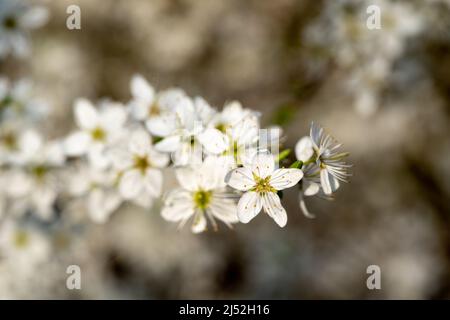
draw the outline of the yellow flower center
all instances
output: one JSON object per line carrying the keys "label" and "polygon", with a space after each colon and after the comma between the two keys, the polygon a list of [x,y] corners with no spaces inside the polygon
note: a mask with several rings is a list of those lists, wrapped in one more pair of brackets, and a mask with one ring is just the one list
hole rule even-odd
{"label": "yellow flower center", "polygon": [[150,106],[148,112],[149,117],[152,117],[160,115],[161,112],[158,104],[156,102],[151,105]]}
{"label": "yellow flower center", "polygon": [[11,16],[4,18],[3,24],[6,29],[15,29],[17,25],[17,19],[15,17]]}
{"label": "yellow flower center", "polygon": [[106,132],[101,128],[99,127],[97,127],[91,131],[91,136],[93,140],[98,141],[102,141],[104,140],[106,136]]}
{"label": "yellow flower center", "polygon": [[32,167],[31,170],[32,174],[39,180],[44,178],[44,177],[48,171],[49,168],[43,165],[37,165],[39,166]]}
{"label": "yellow flower center", "polygon": [[222,123],[218,123],[215,127],[215,128],[223,133],[227,133],[226,132],[228,128],[228,126],[226,124]]}
{"label": "yellow flower center", "polygon": [[203,210],[207,208],[210,203],[212,194],[212,192],[210,191],[199,190],[199,191],[194,192],[193,196],[193,200],[195,204],[196,208],[202,209]]}
{"label": "yellow flower center", "polygon": [[29,242],[29,236],[25,231],[19,230],[15,232],[13,240],[14,245],[18,248],[23,248],[27,246]]}
{"label": "yellow flower center", "polygon": [[8,150],[13,150],[17,148],[17,137],[12,133],[7,133],[2,136],[1,137],[0,139]]}
{"label": "yellow flower center", "polygon": [[277,190],[270,185],[270,179],[271,177],[269,176],[265,178],[261,178],[253,174],[254,179],[256,183],[254,189],[253,187],[253,191],[260,193],[277,192]]}
{"label": "yellow flower center", "polygon": [[142,174],[146,173],[145,172],[151,165],[147,156],[135,156],[134,159],[134,168],[135,168],[141,171]]}

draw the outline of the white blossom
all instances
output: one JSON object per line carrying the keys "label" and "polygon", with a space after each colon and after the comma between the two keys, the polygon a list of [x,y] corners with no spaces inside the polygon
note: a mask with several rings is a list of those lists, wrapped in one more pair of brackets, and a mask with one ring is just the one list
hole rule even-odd
{"label": "white blossom", "polygon": [[125,133],[124,125],[127,119],[127,115],[125,110],[120,104],[110,103],[105,104],[99,111],[86,99],[78,99],[75,103],[74,112],[75,116],[75,120],[79,129],[68,136],[65,142],[65,151],[68,156],[79,156],[87,154],[89,159],[93,165],[100,167],[105,167],[109,165],[109,159],[105,154],[106,148],[121,139]]}
{"label": "white blossom", "polygon": [[40,27],[48,20],[48,11],[44,7],[36,6],[31,6],[20,0],[2,0],[0,3],[0,58],[4,58],[9,54],[22,58],[30,54],[29,37],[29,31]]}
{"label": "white blossom", "polygon": [[162,190],[163,176],[160,169],[166,167],[170,161],[168,155],[157,152],[153,147],[151,136],[143,129],[137,129],[130,133],[129,141],[126,146],[122,148],[117,148],[110,153],[113,161],[113,165],[117,171],[119,176],[118,181],[118,190],[125,200],[131,200],[146,207],[150,207],[153,203],[153,199],[161,196]]}
{"label": "white blossom", "polygon": [[245,192],[240,199],[238,205],[238,217],[241,222],[247,223],[251,220],[263,209],[280,227],[284,227],[287,222],[287,214],[281,203],[280,199],[277,192],[295,185],[302,179],[303,173],[300,169],[292,168],[287,169],[283,168],[279,169],[275,169],[275,160],[272,154],[268,153],[258,153],[254,158],[251,166],[240,167],[232,170],[228,175],[226,180],[228,185],[238,190]]}
{"label": "white blossom", "polygon": [[171,191],[165,198],[164,202],[164,206],[161,213],[164,218],[169,221],[180,222],[181,227],[193,216],[192,232],[197,233],[206,230],[207,222],[208,218],[216,230],[217,228],[216,218],[231,227],[232,223],[238,222],[237,213],[237,209],[233,194],[227,191],[224,179],[227,172],[220,159],[212,156],[206,158],[200,166],[176,168],[176,172],[177,180],[181,187]]}
{"label": "white blossom", "polygon": [[112,170],[106,170],[91,166],[83,166],[71,172],[68,181],[68,193],[73,197],[82,198],[86,205],[86,210],[89,217],[96,223],[105,223],[113,212],[118,209],[118,208],[122,202],[122,198],[114,186],[117,178]]}

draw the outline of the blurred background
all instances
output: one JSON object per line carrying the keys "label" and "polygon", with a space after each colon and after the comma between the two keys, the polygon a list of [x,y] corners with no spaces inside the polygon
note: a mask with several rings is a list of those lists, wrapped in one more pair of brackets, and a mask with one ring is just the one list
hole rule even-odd
{"label": "blurred background", "polygon": [[[80,230],[62,225],[52,235],[55,250],[29,273],[0,264],[0,298],[170,299],[450,299],[450,0],[377,1],[237,0],[112,0],[108,1],[60,0],[56,1],[32,1],[47,6],[50,14],[47,24],[32,34],[32,52],[29,59],[19,60],[10,57],[0,62],[0,73],[12,79],[31,78],[37,95],[50,104],[51,110],[42,127],[50,138],[61,136],[73,128],[72,106],[74,99],[81,96],[97,101],[106,97],[125,102],[130,99],[129,81],[134,73],[141,73],[158,89],[180,86],[191,96],[200,95],[219,109],[226,101],[239,100],[246,107],[261,111],[263,125],[279,124],[287,137],[283,146],[292,148],[300,137],[308,134],[311,121],[319,122],[351,153],[348,161],[354,164],[350,183],[343,185],[332,202],[308,198],[309,209],[316,214],[316,219],[307,219],[300,211],[295,190],[289,190],[283,199],[290,223],[282,230],[264,213],[247,225],[239,224],[230,230],[222,225],[219,231],[193,235],[188,228],[178,231],[175,225],[162,220],[158,207],[149,212],[130,205],[124,206],[104,225],[91,225]],[[82,273],[82,290],[66,289],[66,267],[71,264],[80,265]],[[66,8],[73,3],[81,8],[81,30],[68,30]],[[377,264],[381,269],[381,290],[368,290],[366,267]],[[381,29],[368,30],[366,9],[373,3],[381,8]],[[166,184],[173,183],[168,172]]]}

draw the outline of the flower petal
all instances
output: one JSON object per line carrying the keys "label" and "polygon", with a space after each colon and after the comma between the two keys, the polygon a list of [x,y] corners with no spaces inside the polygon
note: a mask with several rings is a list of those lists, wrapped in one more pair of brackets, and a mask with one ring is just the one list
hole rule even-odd
{"label": "flower petal", "polygon": [[84,154],[87,152],[91,139],[88,133],[87,133],[83,131],[79,131],[74,133],[73,133],[66,138],[63,145],[65,153],[69,156],[79,156]]}
{"label": "flower petal", "polygon": [[311,218],[311,219],[315,218],[315,215],[310,212],[307,207],[302,192],[299,192],[298,196],[299,204],[300,207],[303,213],[307,218]]}
{"label": "flower petal", "polygon": [[146,119],[148,115],[148,109],[149,107],[147,102],[140,100],[132,100],[128,105],[128,107],[131,117],[136,120],[142,121]]}
{"label": "flower petal", "polygon": [[147,169],[145,175],[143,179],[145,189],[150,197],[158,197],[161,195],[162,189],[163,177],[161,171],[156,169]]}
{"label": "flower petal", "polygon": [[308,161],[314,154],[313,143],[308,135],[300,139],[297,143],[295,147],[295,154],[297,159],[304,162]]}
{"label": "flower petal", "polygon": [[119,184],[119,191],[122,196],[126,199],[131,199],[137,196],[144,187],[144,183],[142,175],[139,170],[129,170],[124,173],[121,178]]}
{"label": "flower petal", "polygon": [[193,233],[200,233],[206,230],[207,222],[205,215],[202,211],[198,210],[197,210],[195,215],[194,218],[194,220],[191,229]]}
{"label": "flower petal", "polygon": [[275,164],[273,155],[269,153],[265,152],[261,152],[257,154],[253,157],[252,164],[252,172],[255,173],[258,177],[262,178],[266,178],[267,176],[271,175],[274,170],[274,166]]}
{"label": "flower petal", "polygon": [[181,135],[174,135],[166,138],[155,144],[154,149],[160,152],[174,152],[180,147],[181,139]]}
{"label": "flower petal", "polygon": [[305,180],[303,183],[304,192],[303,192],[305,196],[312,196],[317,194],[320,190],[320,185],[317,183],[313,182],[309,182]]}
{"label": "flower petal", "polygon": [[291,187],[295,185],[302,179],[303,175],[302,170],[293,168],[287,169],[283,168],[275,170],[271,176],[270,183],[271,186],[278,190],[282,190]]}
{"label": "flower petal", "polygon": [[94,222],[99,223],[105,223],[108,219],[111,214],[118,208],[121,202],[121,198],[116,193],[112,192],[107,192],[103,190],[99,189],[95,189],[89,194],[88,199],[88,213],[90,217]]}
{"label": "flower petal", "polygon": [[239,219],[237,215],[237,206],[234,200],[225,198],[220,198],[214,197],[209,207],[211,213],[215,217],[227,224],[234,223],[238,223]]}
{"label": "flower petal", "polygon": [[111,106],[104,109],[100,116],[99,120],[102,128],[104,128],[108,131],[113,131],[121,129],[125,123],[127,116],[125,108],[121,106]]}
{"label": "flower petal", "polygon": [[156,151],[152,149],[149,153],[149,158],[150,162],[153,167],[162,168],[166,167],[168,164],[170,160],[169,155],[167,154],[161,153]]}
{"label": "flower petal", "polygon": [[129,143],[129,149],[131,153],[137,155],[141,156],[145,156],[151,149],[151,138],[149,134],[144,130],[140,129],[134,131],[131,135]]}
{"label": "flower petal", "polygon": [[194,208],[191,194],[181,189],[177,189],[169,193],[164,202],[164,206],[161,211],[161,214],[164,219],[170,221],[181,221],[187,219],[194,214]]}
{"label": "flower petal", "polygon": [[171,113],[169,114],[165,114],[160,116],[152,117],[145,122],[147,128],[153,135],[161,137],[165,137],[171,134],[176,128],[176,119],[175,114]]}
{"label": "flower petal", "polygon": [[321,185],[323,190],[326,195],[331,195],[333,191],[330,179],[332,179],[332,177],[329,173],[327,169],[321,169],[320,172],[320,177]]}
{"label": "flower petal", "polygon": [[92,129],[96,127],[98,123],[98,112],[89,100],[82,98],[75,100],[75,120],[79,128],[83,129],[88,130]]}
{"label": "flower petal", "polygon": [[131,81],[130,86],[131,92],[134,98],[141,99],[150,104],[154,99],[155,95],[155,91],[153,87],[149,84],[145,78],[140,75],[134,75]]}
{"label": "flower petal", "polygon": [[178,181],[181,187],[186,190],[190,191],[194,191],[198,189],[197,176],[196,171],[193,169],[189,167],[180,167],[175,170],[175,173]]}
{"label": "flower petal", "polygon": [[270,192],[266,193],[262,196],[262,204],[266,213],[281,227],[285,226],[287,222],[287,215],[285,210],[281,204],[279,196],[276,193]]}
{"label": "flower petal", "polygon": [[255,217],[261,210],[262,206],[262,202],[260,197],[258,193],[254,192],[245,192],[238,202],[237,212],[239,220],[243,223],[247,223]]}
{"label": "flower petal", "polygon": [[229,172],[225,178],[226,183],[233,188],[242,191],[247,191],[254,187],[255,185],[255,181],[254,181],[252,173],[250,169],[244,167],[240,167],[240,168],[233,169],[233,170]]}
{"label": "flower petal", "polygon": [[214,128],[209,128],[204,131],[198,135],[198,139],[207,152],[215,155],[223,153],[229,145],[228,137],[218,130]]}

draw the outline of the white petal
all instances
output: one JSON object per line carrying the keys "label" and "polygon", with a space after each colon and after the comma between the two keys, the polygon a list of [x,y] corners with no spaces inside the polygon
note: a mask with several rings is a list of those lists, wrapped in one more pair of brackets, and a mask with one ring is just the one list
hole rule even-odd
{"label": "white petal", "polygon": [[164,206],[162,209],[161,214],[163,218],[169,221],[180,221],[184,220],[188,218],[194,214],[194,208],[191,194],[181,189],[177,189],[172,191],[166,198],[164,202]]}
{"label": "white petal", "polygon": [[134,75],[131,81],[130,87],[133,97],[144,100],[150,104],[154,100],[155,92],[154,88],[140,75]]}
{"label": "white petal", "polygon": [[148,110],[149,106],[148,105],[145,101],[140,100],[130,101],[128,108],[132,118],[136,120],[142,121],[146,119],[148,115]]}
{"label": "white petal", "polygon": [[168,164],[170,160],[169,155],[152,150],[150,150],[149,154],[149,158],[150,162],[153,167],[162,168],[166,167]]}
{"label": "white petal", "polygon": [[56,194],[55,190],[48,188],[40,188],[43,190],[34,190],[32,194],[34,205],[34,210],[36,214],[40,219],[48,221],[53,217],[54,212],[53,205],[56,198]]}
{"label": "white petal", "polygon": [[87,151],[91,141],[91,138],[88,133],[87,133],[83,131],[78,131],[68,136],[68,137],[64,142],[64,149],[65,153],[69,156],[79,156],[85,154]]}
{"label": "white petal", "polygon": [[181,139],[181,135],[174,135],[166,138],[165,138],[157,143],[156,143],[154,147],[156,151],[163,152],[174,152],[180,147]]}
{"label": "white petal", "polygon": [[304,215],[308,218],[315,218],[315,215],[310,212],[307,207],[302,193],[300,191],[298,195],[299,205]]}
{"label": "white petal", "polygon": [[224,152],[229,145],[228,137],[218,130],[214,128],[210,128],[205,130],[205,131],[198,135],[198,139],[202,145],[208,153],[216,154],[220,154]]}
{"label": "white petal", "polygon": [[320,172],[320,179],[322,188],[325,194],[328,195],[332,194],[333,190],[331,185],[330,180],[331,175],[329,174],[328,170],[324,169],[321,169]]}
{"label": "white petal", "polygon": [[238,168],[234,169],[228,173],[225,179],[226,183],[233,188],[242,191],[247,191],[254,187],[255,186],[255,182],[253,178],[253,175],[250,169],[243,167]]}
{"label": "white petal", "polygon": [[197,210],[195,215],[191,229],[193,233],[200,233],[206,230],[207,222],[205,215],[202,211],[198,210]]}
{"label": "white petal", "polygon": [[100,117],[100,121],[101,127],[106,129],[108,131],[112,131],[121,129],[125,123],[127,116],[126,112],[124,108],[125,107],[117,106],[112,106],[107,108],[101,113]]}
{"label": "white petal", "polygon": [[140,129],[139,130],[135,130],[131,135],[129,143],[129,149],[131,153],[137,155],[141,156],[145,156],[151,149],[151,139],[150,135],[144,130]]}
{"label": "white petal", "polygon": [[238,203],[237,211],[239,220],[243,223],[247,223],[255,217],[261,210],[262,206],[262,202],[260,196],[255,192],[245,192],[240,199]]}
{"label": "white petal", "polygon": [[276,189],[281,190],[292,187],[298,183],[302,179],[303,175],[302,170],[293,168],[287,169],[283,168],[275,170],[271,176],[270,181],[270,185]]}
{"label": "white petal", "polygon": [[33,130],[28,130],[23,134],[21,136],[19,142],[19,147],[25,155],[26,156],[36,156],[36,153],[40,152],[43,144],[43,142],[42,138],[39,133]]}
{"label": "white petal", "polygon": [[133,155],[131,154],[127,151],[123,149],[117,148],[111,150],[107,153],[111,160],[114,167],[119,170],[124,170],[129,168],[133,166]]}
{"label": "white petal", "polygon": [[149,209],[153,206],[154,200],[155,199],[151,196],[143,189],[138,195],[131,200],[131,202],[145,209]]}
{"label": "white petal", "polygon": [[5,181],[9,181],[8,187],[5,191],[9,196],[14,197],[21,197],[25,195],[31,191],[32,183],[31,178],[23,172],[19,171],[13,171],[5,173]]}
{"label": "white petal", "polygon": [[263,194],[262,201],[262,203],[265,211],[280,227],[284,227],[286,225],[287,221],[287,215],[285,210],[281,204],[279,196],[276,193],[270,192]]}
{"label": "white petal", "polygon": [[304,191],[305,192],[303,192],[305,196],[312,196],[317,194],[320,190],[320,186],[318,183],[305,181],[303,183]]}
{"label": "white petal", "polygon": [[202,189],[207,190],[222,188],[226,187],[225,178],[226,175],[229,171],[227,165],[227,159],[222,157],[208,156],[204,160],[200,167],[196,167],[199,176],[198,179],[199,185]]}
{"label": "white petal", "polygon": [[309,136],[305,136],[298,141],[295,147],[295,154],[297,159],[304,162],[308,161],[313,155],[314,153],[313,144],[310,137]]}
{"label": "white petal", "polygon": [[37,28],[41,26],[47,22],[49,16],[49,12],[48,11],[45,7],[40,6],[36,6],[27,10],[20,18],[19,24],[23,27],[27,29],[33,29]]}
{"label": "white petal", "polygon": [[211,120],[216,111],[210,106],[206,100],[201,97],[195,97],[194,100],[195,109],[196,113],[201,121],[205,124]]}
{"label": "white petal", "polygon": [[145,124],[147,128],[153,135],[161,137],[166,137],[172,133],[176,128],[176,118],[174,113],[169,113],[171,114],[166,114],[148,119]]}
{"label": "white petal", "polygon": [[121,198],[117,194],[113,192],[107,192],[103,190],[99,189],[95,189],[89,194],[88,203],[88,213],[90,217],[94,222],[99,223],[105,223],[108,219],[111,214],[118,208],[121,202]]}
{"label": "white petal", "polygon": [[90,130],[88,129],[93,129],[97,126],[98,122],[98,115],[97,111],[90,101],[86,99],[80,98],[75,101],[75,120],[77,124],[80,128]]}
{"label": "white petal", "polygon": [[143,177],[139,170],[129,170],[124,173],[121,178],[119,184],[119,191],[122,196],[126,199],[131,199],[137,196],[141,191],[144,187]]}
{"label": "white petal", "polygon": [[145,175],[144,179],[143,177],[144,185],[145,189],[150,197],[158,197],[161,195],[162,189],[163,177],[161,171],[154,169],[147,169]]}
{"label": "white petal", "polygon": [[106,154],[105,149],[103,145],[99,144],[94,144],[96,145],[92,145],[88,152],[88,160],[90,164],[94,167],[101,169],[102,168],[107,168],[111,163],[111,159],[107,153]]}
{"label": "white petal", "polygon": [[175,172],[177,179],[181,187],[189,191],[194,191],[198,189],[197,176],[196,177],[197,174],[195,170],[189,167],[183,167],[175,169]]}
{"label": "white petal", "polygon": [[[338,180],[337,180],[326,168],[321,170],[321,180],[322,188],[324,189],[324,193],[328,195],[333,194],[331,193],[336,192],[340,185]],[[323,188],[324,183],[327,184],[327,192],[329,192],[330,193],[326,193],[324,187]],[[323,181],[322,178],[322,171],[326,171],[323,173]]]}
{"label": "white petal", "polygon": [[15,32],[13,36],[11,36],[10,41],[11,46],[15,55],[21,58],[24,58],[30,55],[30,44],[28,39],[25,34]]}
{"label": "white petal", "polygon": [[269,153],[265,152],[261,152],[257,154],[256,154],[252,161],[252,172],[256,174],[257,176],[261,178],[265,178],[270,175],[271,175],[274,170],[274,164],[275,164],[273,155]]}
{"label": "white petal", "polygon": [[237,206],[234,200],[231,199],[213,198],[209,208],[213,216],[226,223],[235,223],[239,221],[237,214]]}

